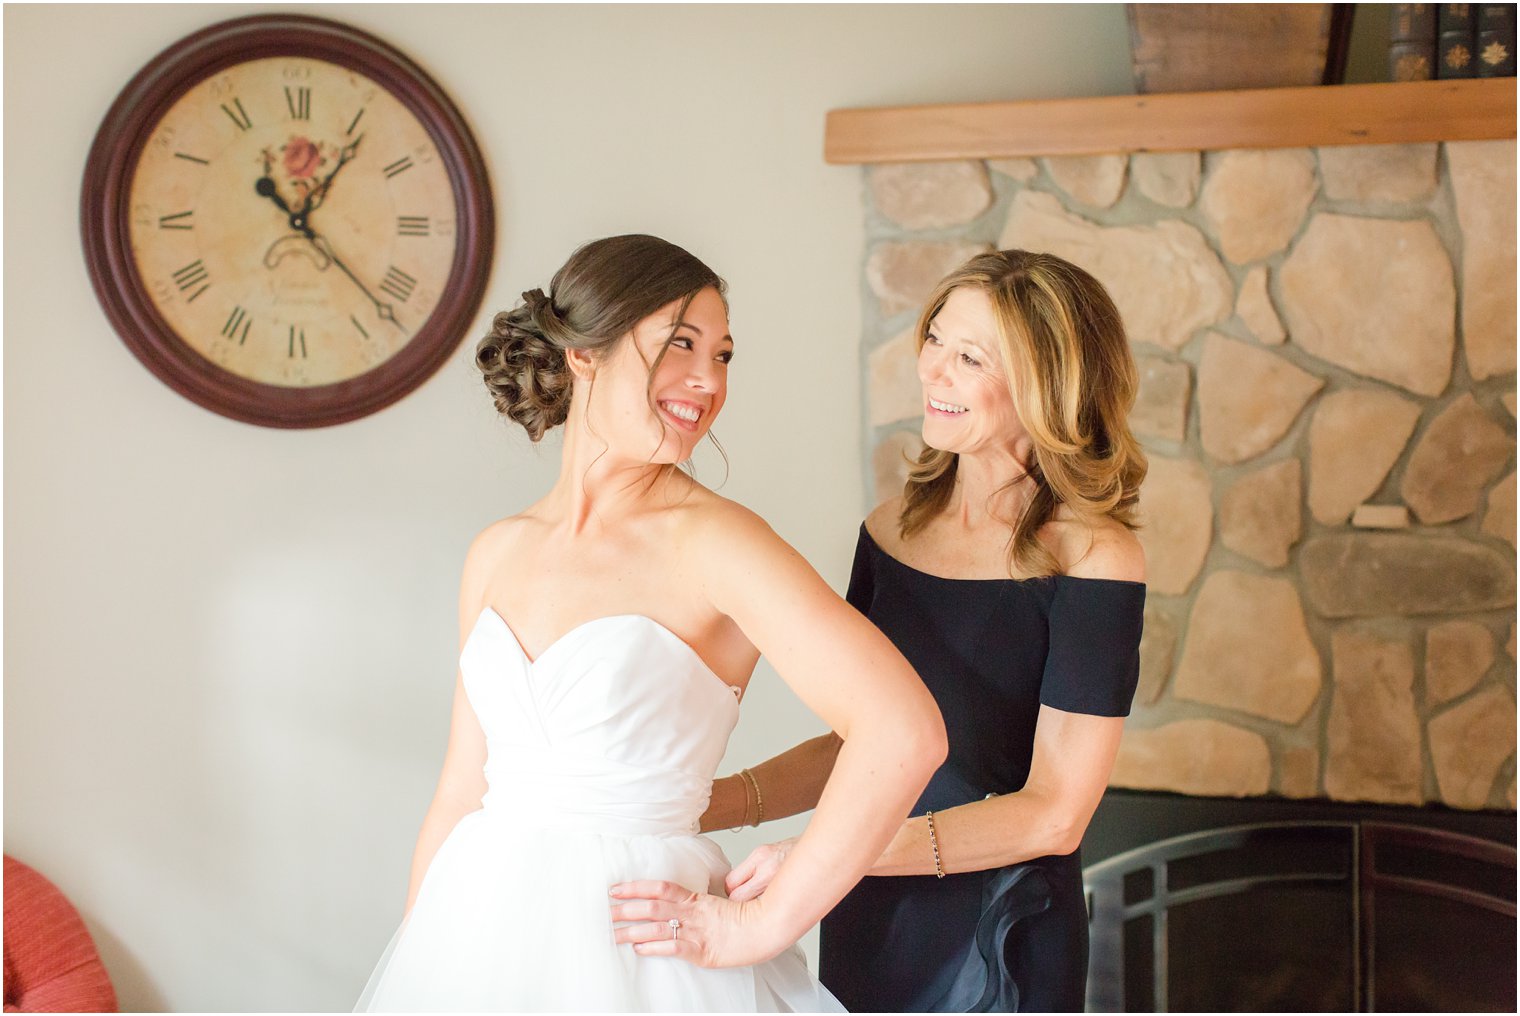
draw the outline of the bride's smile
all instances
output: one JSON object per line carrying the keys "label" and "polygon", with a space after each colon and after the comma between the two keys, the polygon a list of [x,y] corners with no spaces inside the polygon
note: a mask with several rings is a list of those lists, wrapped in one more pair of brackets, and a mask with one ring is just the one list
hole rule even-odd
{"label": "bride's smile", "polygon": [[585,389],[583,420],[570,422],[583,424],[595,453],[646,465],[665,465],[687,460],[714,423],[726,400],[728,371],[734,348],[724,299],[715,288],[705,288],[690,299],[673,301],[650,316],[600,362],[571,354],[570,362],[578,387]]}

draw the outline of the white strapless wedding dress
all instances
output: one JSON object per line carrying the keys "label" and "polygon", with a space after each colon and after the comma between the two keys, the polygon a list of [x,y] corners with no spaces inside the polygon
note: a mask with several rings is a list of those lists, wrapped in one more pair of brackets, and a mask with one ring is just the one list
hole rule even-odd
{"label": "white strapless wedding dress", "polygon": [[703,969],[676,958],[638,956],[629,945],[614,944],[608,888],[631,879],[667,879],[694,890],[721,894],[730,864],[718,846],[695,830],[708,801],[712,778],[739,715],[737,697],[681,638],[642,614],[604,617],[579,625],[530,661],[505,620],[487,607],[466,640],[460,663],[465,690],[487,740],[487,791],[482,808],[461,819],[434,856],[409,915],[385,951],[355,1010],[670,1011],[844,1011],[810,974],[797,947],[753,967]]}

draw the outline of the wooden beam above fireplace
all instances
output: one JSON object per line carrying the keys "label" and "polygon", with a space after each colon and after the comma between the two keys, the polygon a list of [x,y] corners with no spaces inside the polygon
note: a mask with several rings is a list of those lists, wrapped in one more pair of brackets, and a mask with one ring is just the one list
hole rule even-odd
{"label": "wooden beam above fireplace", "polygon": [[997,102],[831,110],[825,124],[825,160],[833,164],[849,164],[1189,150],[1296,147],[1500,139],[1516,138],[1516,78],[1499,78],[1398,83],[1301,87],[1008,102]]}

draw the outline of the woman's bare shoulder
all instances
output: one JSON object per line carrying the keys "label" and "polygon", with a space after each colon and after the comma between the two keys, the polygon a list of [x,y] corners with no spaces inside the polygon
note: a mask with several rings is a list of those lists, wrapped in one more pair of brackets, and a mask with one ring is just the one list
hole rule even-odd
{"label": "woman's bare shoulder", "polygon": [[1134,532],[1116,520],[1105,518],[1091,524],[1071,519],[1058,520],[1058,560],[1064,574],[1074,577],[1144,582],[1146,575],[1145,555],[1141,542]]}
{"label": "woman's bare shoulder", "polygon": [[866,529],[877,546],[890,553],[898,547],[900,542],[899,520],[902,508],[902,498],[899,494],[880,503],[868,515],[864,523]]}

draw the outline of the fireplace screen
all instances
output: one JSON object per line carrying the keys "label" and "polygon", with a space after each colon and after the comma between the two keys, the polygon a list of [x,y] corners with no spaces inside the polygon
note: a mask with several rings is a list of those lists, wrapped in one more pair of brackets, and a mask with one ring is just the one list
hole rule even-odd
{"label": "fireplace screen", "polygon": [[1516,1011],[1516,850],[1504,844],[1446,831],[1390,823],[1310,821],[1240,826],[1180,836],[1118,855],[1086,869],[1092,944],[1088,1011]]}

